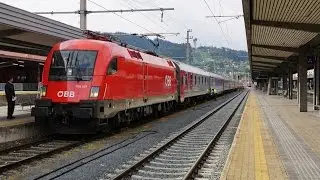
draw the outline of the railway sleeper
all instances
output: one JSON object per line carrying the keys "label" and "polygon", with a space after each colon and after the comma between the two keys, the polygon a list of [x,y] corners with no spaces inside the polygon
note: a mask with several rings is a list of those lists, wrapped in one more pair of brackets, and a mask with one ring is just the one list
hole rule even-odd
{"label": "railway sleeper", "polygon": [[156,172],[152,171],[138,170],[137,173],[137,175],[145,176],[150,177],[154,177],[159,176],[157,177],[162,177],[167,178],[165,177],[176,178],[182,176],[184,176],[186,172],[182,171],[178,172]]}

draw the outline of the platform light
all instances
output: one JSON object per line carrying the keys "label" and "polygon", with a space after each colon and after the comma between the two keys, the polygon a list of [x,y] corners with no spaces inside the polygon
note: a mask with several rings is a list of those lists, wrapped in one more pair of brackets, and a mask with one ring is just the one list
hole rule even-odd
{"label": "platform light", "polygon": [[13,63],[11,64],[17,66],[19,64]]}
{"label": "platform light", "polygon": [[17,61],[20,63],[24,63],[24,61]]}
{"label": "platform light", "polygon": [[90,98],[97,98],[99,93],[99,87],[91,87],[90,94]]}
{"label": "platform light", "polygon": [[19,65],[19,67],[24,67],[24,65]]}
{"label": "platform light", "polygon": [[44,64],[45,63],[40,63],[38,64],[43,66]]}

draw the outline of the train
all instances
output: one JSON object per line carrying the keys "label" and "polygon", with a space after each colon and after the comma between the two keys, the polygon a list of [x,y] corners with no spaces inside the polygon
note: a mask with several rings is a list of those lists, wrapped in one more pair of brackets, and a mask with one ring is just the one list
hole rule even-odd
{"label": "train", "polygon": [[173,110],[180,105],[193,103],[200,99],[207,98],[230,91],[236,90],[243,87],[241,83],[198,68],[169,58],[159,56],[152,52],[144,51],[119,43],[99,37],[69,40],[55,44],[47,56],[42,73],[42,85],[40,93],[41,97],[37,99],[31,113],[37,124],[47,123],[54,133],[77,134],[92,133],[122,124],[127,124],[148,115],[156,115]]}

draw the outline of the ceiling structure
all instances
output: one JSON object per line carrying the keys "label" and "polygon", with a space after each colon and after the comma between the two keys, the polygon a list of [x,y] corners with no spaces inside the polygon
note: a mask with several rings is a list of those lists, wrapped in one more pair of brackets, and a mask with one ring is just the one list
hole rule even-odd
{"label": "ceiling structure", "polygon": [[294,67],[299,54],[309,55],[313,55],[314,50],[320,43],[320,2],[313,0],[242,0],[243,6],[245,24],[249,57],[251,72],[253,79],[267,76],[282,72],[287,70],[289,66]]}
{"label": "ceiling structure", "polygon": [[80,38],[84,38],[83,32],[78,28],[47,18],[34,14],[30,12],[7,5],[3,3],[0,3],[0,50],[31,54],[38,55],[46,56],[51,47],[56,43],[64,40]]}

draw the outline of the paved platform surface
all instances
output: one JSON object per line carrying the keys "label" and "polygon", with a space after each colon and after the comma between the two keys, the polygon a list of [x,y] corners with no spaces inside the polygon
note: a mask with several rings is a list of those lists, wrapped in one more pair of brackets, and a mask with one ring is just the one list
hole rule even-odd
{"label": "paved platform surface", "polygon": [[17,117],[16,118],[11,120],[8,120],[6,119],[7,115],[7,106],[0,106],[0,128],[2,127],[6,127],[20,125],[32,122],[34,122],[34,117],[31,117],[31,107],[33,106],[23,106],[25,107],[20,106],[16,106],[15,109],[13,116]]}
{"label": "paved platform surface", "polygon": [[320,115],[319,111],[313,111],[310,105],[309,112],[303,113],[299,112],[297,101],[285,99],[280,96],[268,96],[256,91],[251,91],[236,135],[225,167],[221,179],[300,179],[320,179],[320,139],[318,135],[320,131]]}

